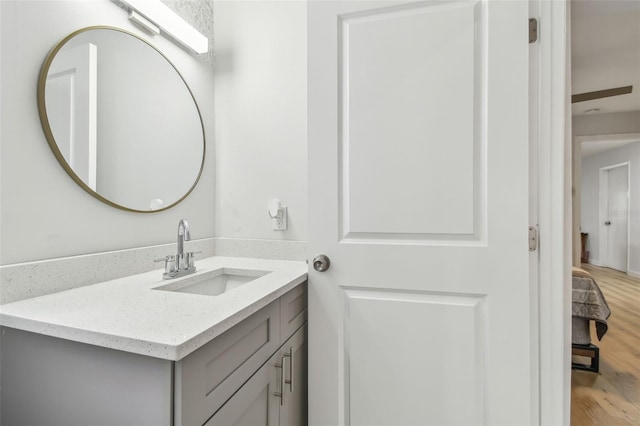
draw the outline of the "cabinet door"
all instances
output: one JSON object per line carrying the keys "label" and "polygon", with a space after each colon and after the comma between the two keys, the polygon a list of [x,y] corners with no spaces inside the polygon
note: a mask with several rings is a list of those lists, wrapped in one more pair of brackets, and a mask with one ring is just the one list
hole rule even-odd
{"label": "cabinet door", "polygon": [[281,312],[280,315],[281,343],[284,343],[297,330],[307,321],[307,283],[303,283],[283,295],[280,299]]}
{"label": "cabinet door", "polygon": [[176,426],[188,426],[201,425],[215,413],[264,363],[266,359],[274,354],[280,346],[280,308],[279,301],[275,301],[243,321],[209,343],[176,363],[176,401],[175,422]]}
{"label": "cabinet door", "polygon": [[284,395],[284,402],[280,409],[280,426],[303,426],[307,425],[307,327],[305,324],[284,344],[280,351],[283,356],[283,372],[285,380]]}
{"label": "cabinet door", "polygon": [[280,398],[276,395],[281,391],[279,381],[281,369],[276,366],[280,361],[280,353],[276,352],[220,409],[205,424],[205,426],[278,426]]}
{"label": "cabinet door", "polygon": [[250,378],[220,409],[204,426],[262,426],[266,425],[299,426],[307,426],[307,360],[306,323]]}

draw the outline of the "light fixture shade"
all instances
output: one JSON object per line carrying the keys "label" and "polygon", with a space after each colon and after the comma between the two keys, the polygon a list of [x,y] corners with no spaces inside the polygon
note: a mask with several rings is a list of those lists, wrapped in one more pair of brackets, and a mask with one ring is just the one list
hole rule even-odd
{"label": "light fixture shade", "polygon": [[183,45],[191,49],[197,53],[204,53],[208,52],[208,39],[180,17],[168,7],[158,0],[119,0],[119,2],[127,6],[155,24],[165,33]]}
{"label": "light fixture shade", "polygon": [[160,34],[160,28],[134,10],[129,10],[129,20],[130,20],[146,30],[150,33],[155,35]]}

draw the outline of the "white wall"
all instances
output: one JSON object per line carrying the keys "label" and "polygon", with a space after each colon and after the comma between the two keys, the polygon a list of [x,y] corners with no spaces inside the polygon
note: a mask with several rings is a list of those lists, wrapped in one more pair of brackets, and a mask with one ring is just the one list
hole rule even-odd
{"label": "white wall", "polygon": [[202,112],[208,145],[205,168],[199,184],[191,195],[179,205],[167,211],[147,214],[132,213],[112,208],[92,197],[76,185],[58,163],[48,146],[41,127],[36,102],[36,86],[41,65],[50,49],[66,35],[83,27],[97,25],[117,26],[150,39],[128,21],[126,12],[109,0],[67,1],[0,1],[1,26],[0,123],[0,265],[173,242],[179,218],[189,218],[193,239],[213,237],[215,233],[213,215],[215,207],[213,137],[214,97],[213,69],[163,37],[156,37],[149,41],[167,55],[180,71],[191,88]]}
{"label": "white wall", "polygon": [[[234,238],[307,240],[307,168],[306,3],[301,1],[215,1],[214,6],[215,23],[214,28],[216,89],[216,147],[219,160],[216,164],[216,190],[217,196],[216,224],[219,237]],[[279,198],[289,207],[289,231],[273,231],[266,211],[267,201],[273,197]]]}
{"label": "white wall", "polygon": [[630,272],[640,275],[640,141],[628,145],[584,158],[582,164],[581,228],[583,232],[588,232],[588,249],[590,253],[590,263],[600,264],[601,260],[599,245],[600,236],[599,203],[599,180],[601,168],[618,164],[629,161],[630,181],[629,194],[630,192],[629,249]]}
{"label": "white wall", "polygon": [[608,135],[640,132],[640,111],[629,111],[631,112],[611,113],[588,115],[581,115],[572,117],[573,163],[572,161],[573,179],[572,185],[573,193],[573,202],[572,206],[573,210],[573,263],[576,267],[580,265],[581,240],[580,234],[581,212],[581,173],[581,152],[578,140],[581,136],[585,136]]}

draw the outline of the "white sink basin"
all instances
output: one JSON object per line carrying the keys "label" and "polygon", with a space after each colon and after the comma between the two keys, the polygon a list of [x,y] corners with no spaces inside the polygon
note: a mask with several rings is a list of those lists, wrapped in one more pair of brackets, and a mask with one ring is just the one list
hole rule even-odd
{"label": "white sink basin", "polygon": [[167,284],[154,288],[154,290],[158,290],[196,294],[210,296],[217,296],[228,292],[269,273],[268,271],[250,270],[243,270],[226,268],[222,268],[173,280]]}

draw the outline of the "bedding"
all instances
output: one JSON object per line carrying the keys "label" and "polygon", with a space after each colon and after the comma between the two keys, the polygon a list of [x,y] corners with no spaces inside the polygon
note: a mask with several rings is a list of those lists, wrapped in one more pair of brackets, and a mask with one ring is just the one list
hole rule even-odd
{"label": "bedding", "polygon": [[588,272],[582,269],[574,267],[572,273],[572,308],[573,324],[572,343],[585,345],[590,343],[589,329],[589,321],[592,320],[595,322],[597,336],[600,341],[607,331],[608,327],[607,320],[610,315],[610,310],[602,292],[593,278]]}

